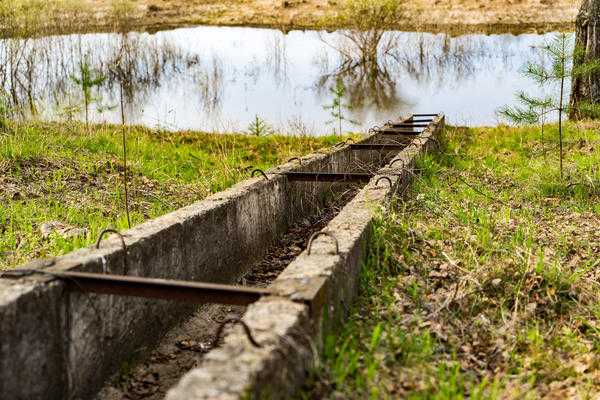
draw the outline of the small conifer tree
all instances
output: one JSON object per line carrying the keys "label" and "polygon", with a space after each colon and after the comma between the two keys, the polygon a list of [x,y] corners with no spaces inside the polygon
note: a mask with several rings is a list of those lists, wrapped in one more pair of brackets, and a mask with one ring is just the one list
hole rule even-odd
{"label": "small conifer tree", "polygon": [[550,61],[549,67],[542,64],[528,63],[523,71],[524,75],[532,79],[542,88],[547,88],[554,86],[558,92],[553,96],[537,97],[529,95],[522,91],[518,92],[517,97],[519,105],[505,107],[499,110],[499,114],[515,124],[541,124],[543,130],[543,124],[550,113],[558,113],[560,175],[563,179],[563,162],[564,158],[563,143],[563,128],[564,116],[570,112],[566,91],[569,81],[575,77],[592,74],[600,71],[600,60],[594,60],[574,67],[572,60],[581,50],[574,47],[573,42],[568,34],[559,33],[552,40],[545,43],[540,49],[544,56],[548,57]]}
{"label": "small conifer tree", "polygon": [[81,88],[84,104],[85,120],[87,126],[89,123],[89,108],[91,104],[95,102],[100,106],[100,98],[93,97],[92,92],[93,88],[102,86],[106,79],[106,77],[100,74],[95,74],[91,69],[87,60],[81,60],[79,67],[79,76],[71,76],[72,81]]}
{"label": "small conifer tree", "polygon": [[253,136],[258,136],[256,137],[271,135],[273,131],[270,125],[263,119],[259,115],[255,115],[255,117],[248,126],[248,133]]}
{"label": "small conifer tree", "polygon": [[343,98],[346,93],[346,90],[342,80],[339,77],[336,81],[336,85],[330,90],[333,96],[332,102],[329,104],[322,107],[329,112],[332,119],[327,122],[329,124],[333,124],[337,123],[338,127],[338,135],[342,135],[342,124],[344,120],[352,124],[356,124],[356,122],[350,119],[345,116],[345,110],[351,110],[351,107],[343,102]]}

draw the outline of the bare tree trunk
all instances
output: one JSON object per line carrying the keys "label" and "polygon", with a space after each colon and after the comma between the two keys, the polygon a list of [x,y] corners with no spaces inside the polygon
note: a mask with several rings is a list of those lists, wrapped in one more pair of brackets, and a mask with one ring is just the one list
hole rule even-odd
{"label": "bare tree trunk", "polygon": [[[576,48],[581,49],[583,54],[574,56],[574,67],[589,61],[600,58],[600,0],[583,0],[577,19],[576,40]],[[597,74],[578,76],[573,79],[572,86],[570,117],[575,119],[582,117],[581,113],[577,109],[583,103],[588,102],[596,105],[600,105],[600,74]]]}

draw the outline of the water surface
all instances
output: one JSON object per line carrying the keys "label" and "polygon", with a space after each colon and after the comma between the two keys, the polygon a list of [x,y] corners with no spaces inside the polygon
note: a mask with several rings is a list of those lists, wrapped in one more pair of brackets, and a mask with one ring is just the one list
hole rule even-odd
{"label": "water surface", "polygon": [[526,61],[541,61],[536,47],[551,39],[552,35],[469,35],[454,37],[442,34],[387,32],[374,42],[363,34],[344,31],[337,32],[293,31],[288,33],[267,29],[219,27],[196,27],[154,33],[100,34],[57,36],[25,41],[3,41],[0,46],[0,57],[6,61],[0,69],[0,77],[6,90],[7,101],[20,104],[26,117],[35,114],[47,119],[84,118],[82,91],[75,81],[80,75],[81,59],[88,63],[95,77],[105,77],[103,84],[92,89],[93,99],[89,114],[90,120],[98,122],[121,122],[121,94],[126,122],[175,130],[244,131],[257,116],[276,130],[290,133],[323,134],[336,129],[330,111],[323,107],[333,102],[332,89],[340,79],[345,89],[343,100],[344,129],[358,130],[410,112],[445,112],[450,123],[474,126],[498,124],[496,112],[499,107],[514,102],[514,92],[521,89],[539,95],[541,90],[519,73]]}

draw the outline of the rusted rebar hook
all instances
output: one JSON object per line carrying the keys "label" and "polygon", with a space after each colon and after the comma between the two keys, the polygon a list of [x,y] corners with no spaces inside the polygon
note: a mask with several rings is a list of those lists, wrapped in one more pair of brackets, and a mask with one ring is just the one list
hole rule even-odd
{"label": "rusted rebar hook", "polygon": [[302,159],[298,157],[293,157],[289,159],[288,158],[287,163],[289,163],[293,161],[298,161],[301,166],[302,164]]}
{"label": "rusted rebar hook", "polygon": [[345,140],[337,143],[333,146],[335,148],[342,147],[349,144],[347,143],[349,142],[354,143],[354,140],[351,138],[346,138]]}
{"label": "rusted rebar hook", "polygon": [[402,163],[402,168],[405,168],[406,166],[406,161],[400,158],[396,158],[398,159],[394,159],[389,165],[390,168],[394,166],[395,163],[400,162]]}
{"label": "rusted rebar hook", "polygon": [[[124,254],[123,262],[124,266],[124,274],[127,275],[128,271],[128,267],[127,256],[128,252],[124,237],[120,232],[112,228],[108,228],[103,230],[100,234],[96,242],[95,247],[96,249],[100,249],[100,245],[103,238],[106,234],[111,233],[118,235],[121,241],[122,247]],[[110,271],[104,271],[105,273]],[[103,261],[104,264],[104,258]]]}
{"label": "rusted rebar hook", "polygon": [[265,179],[265,180],[269,180],[268,176],[265,173],[265,172],[260,169],[256,169],[252,171],[251,176],[253,177],[255,176],[257,172],[261,174]]}
{"label": "rusted rebar hook", "polygon": [[379,182],[383,180],[387,180],[389,184],[390,189],[393,185],[391,178],[390,178],[386,176],[381,176],[383,177],[379,177],[376,181],[375,186],[379,188]]}
{"label": "rusted rebar hook", "polygon": [[211,349],[216,348],[221,338],[224,329],[227,324],[240,324],[244,330],[245,334],[252,345],[257,348],[261,348],[263,346],[256,341],[252,335],[251,331],[247,324],[242,320],[238,318],[228,318],[221,322],[215,334],[215,338],[213,340],[211,344]]}
{"label": "rusted rebar hook", "polygon": [[381,132],[381,127],[380,127],[376,125],[374,126],[368,130],[368,133],[371,134],[376,134]]}
{"label": "rusted rebar hook", "polygon": [[315,233],[310,237],[307,248],[307,255],[311,255],[312,246],[313,242],[317,237],[322,236],[327,236],[334,240],[335,246],[335,254],[338,255],[339,253],[339,244],[337,238],[330,233],[325,231],[320,231]]}

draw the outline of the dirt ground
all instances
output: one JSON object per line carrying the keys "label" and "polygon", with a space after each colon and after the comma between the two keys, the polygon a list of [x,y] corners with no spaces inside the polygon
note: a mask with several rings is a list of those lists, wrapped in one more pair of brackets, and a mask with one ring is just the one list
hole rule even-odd
{"label": "dirt ground", "polygon": [[[334,21],[340,0],[140,0],[135,2],[135,15],[132,22],[133,27],[152,30],[197,24],[274,27],[284,29],[312,28],[319,27],[330,29],[336,28]],[[397,28],[403,30],[418,30],[456,32],[506,32],[545,31],[559,29],[571,29],[581,0],[408,0],[400,1],[404,16],[398,21]],[[110,15],[114,0],[88,0],[95,12],[94,19],[98,28],[106,28],[107,15]]]}

